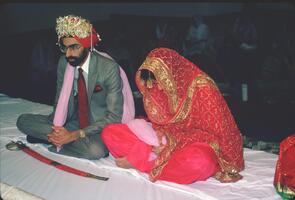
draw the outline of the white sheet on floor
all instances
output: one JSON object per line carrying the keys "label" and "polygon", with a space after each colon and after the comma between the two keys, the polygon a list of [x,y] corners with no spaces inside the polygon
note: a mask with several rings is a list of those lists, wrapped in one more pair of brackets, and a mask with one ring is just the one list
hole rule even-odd
{"label": "white sheet on floor", "polygon": [[18,116],[22,113],[32,113],[47,114],[52,110],[51,106],[41,104],[28,101],[23,99],[12,98],[0,93],[0,131],[1,135],[0,146],[0,177],[1,183],[6,184],[32,195],[46,199],[60,200],[93,200],[97,199],[110,200],[202,200],[269,200],[279,200],[280,196],[276,192],[273,186],[273,178],[277,159],[277,155],[248,149],[244,149],[244,153],[246,168],[241,174],[245,177],[236,183],[221,183],[210,177],[207,181],[198,182],[188,185],[181,185],[164,181],[158,181],[153,183],[148,180],[147,174],[141,173],[133,169],[121,169],[115,166],[114,160],[111,156],[104,159],[93,161],[68,157],[52,153],[47,150],[46,145],[34,144],[27,144],[32,148],[42,154],[66,165],[98,175],[110,177],[108,181],[101,181],[94,179],[82,177],[65,172],[40,162],[21,151],[8,151],[5,146],[11,140],[15,141],[20,140],[25,142],[25,136],[17,129],[15,124]]}

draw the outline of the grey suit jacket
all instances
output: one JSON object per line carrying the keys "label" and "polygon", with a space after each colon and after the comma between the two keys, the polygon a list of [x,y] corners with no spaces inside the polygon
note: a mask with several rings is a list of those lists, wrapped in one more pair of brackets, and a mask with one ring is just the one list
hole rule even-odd
{"label": "grey suit jacket", "polygon": [[[88,97],[90,113],[89,112],[90,121],[90,125],[84,128],[86,135],[90,135],[100,133],[104,126],[111,123],[120,123],[122,118],[123,110],[122,80],[120,76],[119,65],[111,59],[104,57],[96,52],[92,52],[90,59],[88,77]],[[55,111],[57,103],[60,93],[62,87],[64,75],[67,63],[64,54],[59,60],[57,72],[57,86],[56,95],[53,113],[50,115],[54,116]],[[68,113],[66,123],[68,123],[75,111],[74,103],[73,88],[70,96],[68,108]],[[103,88],[99,91],[94,91],[96,86]]]}

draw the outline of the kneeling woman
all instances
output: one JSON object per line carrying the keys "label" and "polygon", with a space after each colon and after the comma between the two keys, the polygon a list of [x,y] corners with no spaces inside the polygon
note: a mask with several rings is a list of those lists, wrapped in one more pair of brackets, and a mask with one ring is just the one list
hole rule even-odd
{"label": "kneeling woman", "polygon": [[116,160],[117,166],[125,168],[135,168],[143,172],[149,173],[150,181],[163,180],[184,184],[188,184],[197,181],[205,180],[212,176],[222,182],[233,182],[242,178],[239,172],[244,169],[242,137],[233,117],[225,101],[213,80],[207,74],[203,72],[194,64],[180,55],[176,51],[165,48],[157,48],[150,52],[145,60],[136,73],[136,83],[143,96],[143,103],[148,119],[136,119],[126,124],[113,124],[106,126],[102,133],[103,140]]}

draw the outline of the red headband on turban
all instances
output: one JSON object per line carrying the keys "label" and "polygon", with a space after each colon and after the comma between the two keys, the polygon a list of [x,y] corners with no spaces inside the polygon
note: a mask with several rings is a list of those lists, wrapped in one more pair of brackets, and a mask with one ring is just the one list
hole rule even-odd
{"label": "red headband on turban", "polygon": [[73,37],[85,48],[90,48],[92,43],[92,46],[96,45],[100,40],[97,34],[97,33],[94,28],[92,28],[92,32],[89,36],[84,38],[80,38],[76,36]]}

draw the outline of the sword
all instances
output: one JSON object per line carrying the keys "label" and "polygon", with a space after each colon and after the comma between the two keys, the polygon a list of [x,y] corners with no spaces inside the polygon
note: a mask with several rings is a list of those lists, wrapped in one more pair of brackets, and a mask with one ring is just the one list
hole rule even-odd
{"label": "sword", "polygon": [[13,151],[21,150],[27,154],[40,161],[44,163],[52,166],[61,170],[77,175],[85,177],[93,178],[99,180],[106,181],[110,178],[107,177],[99,176],[83,171],[73,168],[58,162],[48,158],[35,151],[26,145],[22,142],[20,141],[16,141],[18,142],[10,141],[6,146],[7,149]]}

